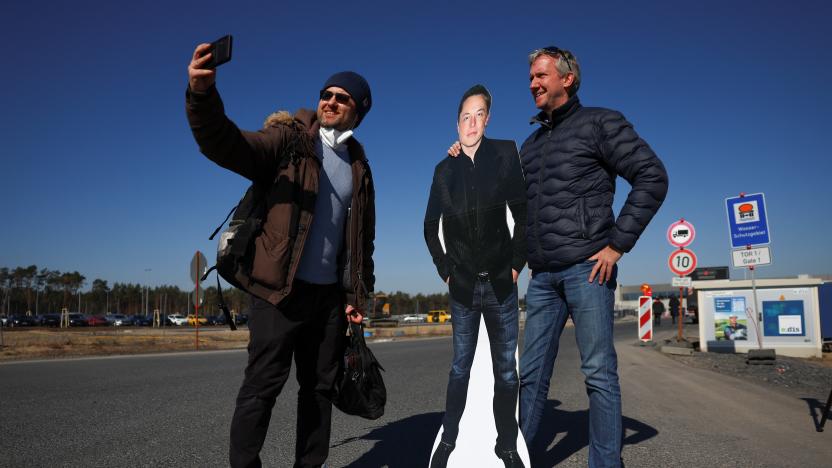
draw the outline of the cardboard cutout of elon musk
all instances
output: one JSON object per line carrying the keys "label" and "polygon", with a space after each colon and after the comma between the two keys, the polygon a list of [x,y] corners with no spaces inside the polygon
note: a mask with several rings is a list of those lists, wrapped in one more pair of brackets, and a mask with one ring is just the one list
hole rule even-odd
{"label": "cardboard cutout of elon musk", "polygon": [[[440,277],[449,286],[454,358],[449,374],[446,398],[446,411],[430,459],[430,468],[459,467],[523,467],[529,465],[528,454],[517,425],[517,402],[519,383],[517,366],[518,313],[517,278],[526,263],[525,227],[526,221],[526,202],[525,185],[515,142],[485,138],[484,131],[490,117],[491,97],[485,86],[475,85],[463,94],[458,110],[457,125],[462,152],[458,157],[446,157],[436,166],[424,222],[425,240]],[[491,440],[496,440],[493,451],[483,449]]]}

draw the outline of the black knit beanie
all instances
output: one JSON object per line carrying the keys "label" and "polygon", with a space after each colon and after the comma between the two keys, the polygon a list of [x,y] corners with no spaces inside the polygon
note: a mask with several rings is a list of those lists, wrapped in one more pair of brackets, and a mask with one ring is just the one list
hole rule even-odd
{"label": "black knit beanie", "polygon": [[372,106],[372,99],[369,85],[365,79],[360,75],[351,71],[344,71],[332,75],[324,84],[322,91],[332,86],[340,87],[347,91],[356,103],[357,119],[353,128],[357,128]]}

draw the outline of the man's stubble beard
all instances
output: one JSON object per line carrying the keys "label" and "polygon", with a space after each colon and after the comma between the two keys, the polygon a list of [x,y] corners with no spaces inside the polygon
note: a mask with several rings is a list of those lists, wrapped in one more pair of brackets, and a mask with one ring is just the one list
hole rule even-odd
{"label": "man's stubble beard", "polygon": [[[324,118],[323,111],[318,111],[317,116],[318,121],[321,128],[326,129],[334,129],[343,132],[354,128],[354,124],[357,120],[357,112],[355,115],[352,120],[353,120],[353,125],[344,125],[343,121],[340,129],[336,126],[327,124],[324,124]],[[345,115],[342,112],[341,116]]]}

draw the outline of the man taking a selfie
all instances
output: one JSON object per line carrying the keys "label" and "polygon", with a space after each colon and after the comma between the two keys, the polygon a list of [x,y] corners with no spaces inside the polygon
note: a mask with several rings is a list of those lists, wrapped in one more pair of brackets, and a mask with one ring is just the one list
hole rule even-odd
{"label": "man taking a selfie", "polygon": [[373,104],[367,80],[352,71],[333,74],[321,87],[316,111],[301,109],[292,116],[284,112],[272,115],[262,130],[256,132],[242,131],[226,115],[215,83],[217,70],[203,68],[211,57],[211,44],[197,46],[188,68],[189,86],[186,95],[186,113],[195,139],[202,153],[215,163],[265,187],[266,213],[261,232],[256,238],[251,272],[248,361],[231,425],[229,456],[231,467],[260,467],[260,456],[275,401],[286,381],[294,358],[299,384],[294,467],[319,467],[325,464],[329,450],[333,388],[343,354],[347,319],[360,324],[363,309],[374,286],[373,259],[375,224],[373,181],[364,151],[352,135]]}

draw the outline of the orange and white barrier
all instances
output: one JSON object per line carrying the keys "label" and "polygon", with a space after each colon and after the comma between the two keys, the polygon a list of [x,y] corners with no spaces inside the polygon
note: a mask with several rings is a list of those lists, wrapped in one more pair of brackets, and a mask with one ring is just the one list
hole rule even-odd
{"label": "orange and white barrier", "polygon": [[652,341],[653,335],[652,304],[652,296],[639,296],[638,326],[639,340],[643,342]]}

